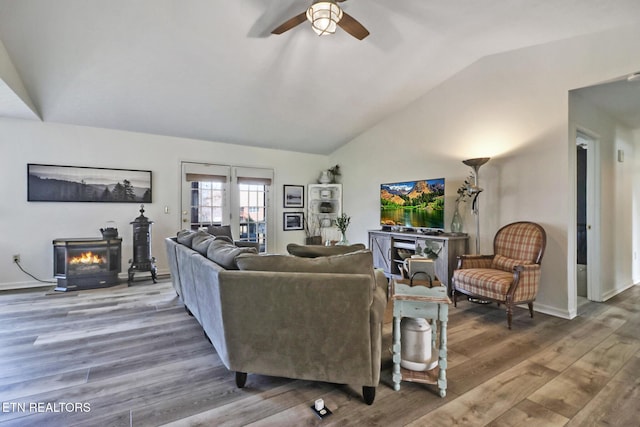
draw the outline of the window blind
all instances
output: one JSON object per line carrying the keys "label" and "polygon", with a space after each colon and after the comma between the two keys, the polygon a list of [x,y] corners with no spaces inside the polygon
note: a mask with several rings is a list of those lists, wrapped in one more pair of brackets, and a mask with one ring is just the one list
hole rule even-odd
{"label": "window blind", "polygon": [[258,185],[263,185],[270,186],[272,183],[274,174],[272,169],[254,168],[250,168],[236,167],[235,170],[235,175],[239,184]]}

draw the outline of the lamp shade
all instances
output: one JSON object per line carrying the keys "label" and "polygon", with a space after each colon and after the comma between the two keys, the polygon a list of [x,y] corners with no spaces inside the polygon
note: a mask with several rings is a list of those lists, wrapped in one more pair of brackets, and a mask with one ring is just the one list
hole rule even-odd
{"label": "lamp shade", "polygon": [[484,158],[476,158],[464,160],[463,161],[464,164],[471,167],[475,170],[489,161],[490,160],[489,156]]}
{"label": "lamp shade", "polygon": [[317,1],[307,10],[306,17],[312,23],[312,27],[316,34],[321,35],[334,34],[337,28],[337,24],[341,19],[343,15],[342,9],[333,1]]}

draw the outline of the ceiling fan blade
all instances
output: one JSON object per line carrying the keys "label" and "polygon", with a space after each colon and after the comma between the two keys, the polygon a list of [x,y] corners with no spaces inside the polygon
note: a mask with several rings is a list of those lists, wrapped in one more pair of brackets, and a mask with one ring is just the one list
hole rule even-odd
{"label": "ceiling fan blade", "polygon": [[338,22],[338,26],[357,39],[362,40],[370,34],[368,30],[354,18],[343,11],[343,15],[342,19]]}
{"label": "ceiling fan blade", "polygon": [[295,27],[303,22],[307,20],[306,15],[306,11],[288,20],[270,32],[273,34],[281,34]]}

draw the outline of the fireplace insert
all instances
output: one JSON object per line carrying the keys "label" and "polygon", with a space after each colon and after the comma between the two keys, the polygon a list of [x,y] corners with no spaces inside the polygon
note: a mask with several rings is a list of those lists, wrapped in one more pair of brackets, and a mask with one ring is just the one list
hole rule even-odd
{"label": "fireplace insert", "polygon": [[62,238],[53,240],[54,258],[54,275],[57,279],[56,291],[64,291],[89,289],[113,286],[119,283],[118,274],[121,270],[121,238],[111,238],[107,239],[97,238]]}

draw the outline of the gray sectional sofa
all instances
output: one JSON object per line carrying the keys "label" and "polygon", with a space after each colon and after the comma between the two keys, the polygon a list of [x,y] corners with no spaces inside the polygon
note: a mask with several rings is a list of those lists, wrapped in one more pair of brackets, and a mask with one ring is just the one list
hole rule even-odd
{"label": "gray sectional sofa", "polygon": [[200,232],[179,232],[177,237],[165,239],[173,285],[188,311],[198,320],[225,366],[236,373],[237,387],[244,387],[248,373],[361,386],[366,404],[373,402],[380,375],[382,322],[387,300],[387,279],[381,271],[374,270],[371,251],[363,249],[338,255],[320,256],[336,251],[345,252],[359,248],[310,248],[294,245],[288,249],[298,255],[257,255],[254,248],[241,248],[228,241]]}

